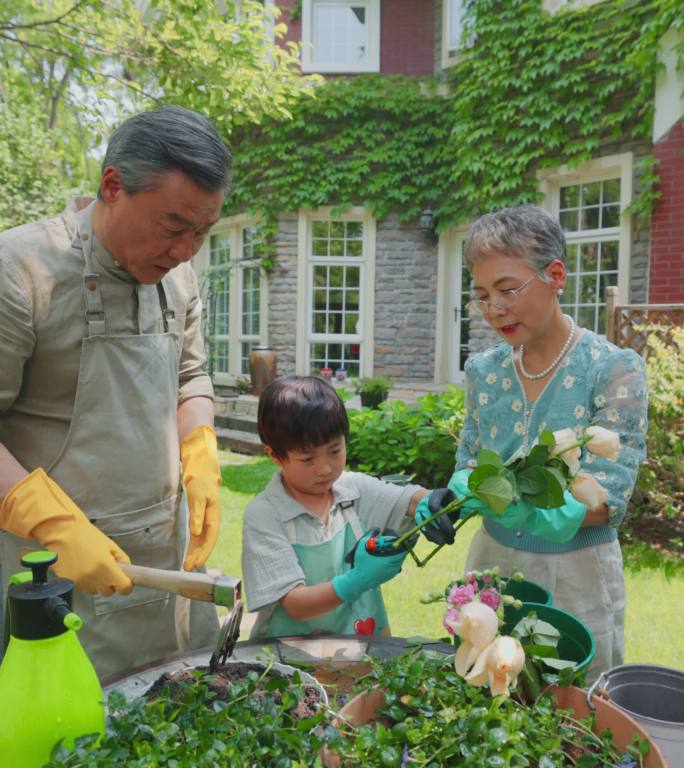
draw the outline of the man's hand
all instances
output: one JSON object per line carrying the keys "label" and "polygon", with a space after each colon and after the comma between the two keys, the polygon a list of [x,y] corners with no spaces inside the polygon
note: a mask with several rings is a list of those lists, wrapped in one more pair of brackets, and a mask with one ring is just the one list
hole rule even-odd
{"label": "man's hand", "polygon": [[132,590],[132,583],[116,563],[131,563],[128,557],[122,549],[88,520],[83,513],[55,482],[40,467],[25,477],[10,490],[0,507],[0,527],[22,538],[35,538],[45,548],[55,552],[59,558],[53,569],[58,575],[73,580],[79,589],[108,596],[114,593],[127,594]]}
{"label": "man's hand", "polygon": [[216,434],[209,425],[203,424],[192,430],[182,441],[180,447],[181,459],[183,466],[183,482],[186,489],[189,511],[190,540],[186,558],[183,567],[188,571],[202,567],[213,550],[218,537],[220,524],[220,508],[219,487],[221,479],[217,447]]}

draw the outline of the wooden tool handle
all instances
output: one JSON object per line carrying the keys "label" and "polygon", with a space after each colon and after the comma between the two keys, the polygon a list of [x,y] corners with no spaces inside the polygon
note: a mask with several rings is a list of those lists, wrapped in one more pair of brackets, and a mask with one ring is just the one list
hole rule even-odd
{"label": "wooden tool handle", "polygon": [[129,577],[135,586],[142,586],[166,592],[170,592],[196,600],[214,602],[214,589],[216,577],[203,573],[175,571],[119,563],[120,567]]}

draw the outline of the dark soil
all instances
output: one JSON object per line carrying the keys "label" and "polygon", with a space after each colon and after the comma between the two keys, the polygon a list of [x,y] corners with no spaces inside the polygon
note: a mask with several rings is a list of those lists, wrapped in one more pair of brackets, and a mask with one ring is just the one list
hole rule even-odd
{"label": "dark soil", "polygon": [[652,494],[647,492],[641,494],[637,491],[634,496],[639,505],[631,503],[627,517],[621,529],[621,538],[624,543],[643,542],[658,552],[678,558],[684,559],[684,492],[674,492],[667,498],[679,513],[673,517],[667,514],[664,505]]}
{"label": "dark soil", "polygon": [[[182,698],[184,686],[198,683],[196,672],[203,672],[202,682],[219,700],[230,701],[232,683],[245,679],[248,672],[255,671],[261,674],[264,669],[262,665],[242,662],[231,662],[213,674],[209,674],[208,667],[198,667],[194,669],[186,669],[171,673],[165,673],[156,680],[144,695],[148,699],[158,698],[165,688],[172,701]],[[291,714],[299,720],[315,716],[322,702],[320,690],[312,686],[303,685],[304,694]],[[273,676],[286,677],[277,670],[271,670],[264,680]],[[274,691],[269,693],[280,703],[280,692]],[[265,691],[257,688],[253,695],[258,696],[263,695]]]}

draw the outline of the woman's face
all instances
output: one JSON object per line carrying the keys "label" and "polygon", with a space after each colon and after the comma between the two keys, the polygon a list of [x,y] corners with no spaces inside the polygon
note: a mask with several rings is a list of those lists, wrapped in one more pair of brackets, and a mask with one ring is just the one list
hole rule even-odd
{"label": "woman's face", "polygon": [[542,335],[548,330],[549,326],[560,314],[556,297],[558,291],[565,283],[566,272],[564,264],[559,260],[553,261],[543,270],[552,281],[546,284],[522,258],[501,253],[486,255],[474,264],[472,271],[474,298],[489,302],[482,314],[488,323],[508,344],[516,347],[522,343],[528,343]]}

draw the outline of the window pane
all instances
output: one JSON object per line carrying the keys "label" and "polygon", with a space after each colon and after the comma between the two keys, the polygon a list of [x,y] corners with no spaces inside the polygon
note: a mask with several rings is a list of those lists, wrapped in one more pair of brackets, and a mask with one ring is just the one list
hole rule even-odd
{"label": "window pane", "polygon": [[618,227],[620,224],[620,209],[619,205],[607,205],[602,208],[602,218],[601,225],[603,228],[614,227]]}
{"label": "window pane", "polygon": [[329,270],[329,276],[328,280],[330,286],[339,287],[343,286],[344,274],[344,267],[340,266],[331,266]]}
{"label": "window pane", "polygon": [[227,373],[229,369],[228,367],[229,355],[229,343],[226,341],[216,341],[214,344],[214,371],[218,373]]}
{"label": "window pane", "polygon": [[313,307],[315,311],[325,311],[327,307],[327,290],[315,290],[313,293]]}
{"label": "window pane", "polygon": [[312,221],[312,234],[313,238],[322,238],[327,239],[329,235],[329,222],[325,221]]}
{"label": "window pane", "polygon": [[352,257],[358,257],[362,256],[362,240],[352,240],[347,242],[347,256]]}
{"label": "window pane", "polygon": [[[619,244],[614,231],[620,227],[620,178],[563,186],[560,190],[559,220],[568,235],[567,262],[568,274],[562,304],[564,311],[574,316],[579,324],[601,333],[605,331],[605,286],[617,284]],[[587,230],[606,230],[598,237],[588,236]],[[608,233],[612,239],[605,239]]]}
{"label": "window pane", "polygon": [[367,60],[369,43],[365,6],[346,3],[318,3],[314,0],[313,15],[313,57],[315,62],[319,64],[351,65],[355,66]]}
{"label": "window pane", "polygon": [[243,342],[241,346],[241,374],[250,374],[249,353],[253,346],[255,346],[257,342],[250,341],[248,342]]}
{"label": "window pane", "polygon": [[242,267],[242,333],[246,335],[258,335],[260,332],[260,275],[258,267]]}
{"label": "window pane", "polygon": [[359,366],[360,344],[346,344],[332,343],[328,344],[312,343],[310,347],[310,373],[315,373],[325,366],[329,367],[334,371],[339,368],[346,368],[349,377],[359,377]]}
{"label": "window pane", "polygon": [[579,220],[579,211],[576,209],[572,209],[568,210],[560,210],[560,224],[565,231],[575,231],[579,228],[578,224]]}
{"label": "window pane", "polygon": [[341,239],[332,239],[330,242],[330,255],[336,257],[343,257],[345,254],[345,241]]}
{"label": "window pane", "polygon": [[361,239],[363,235],[363,223],[355,221],[346,222],[346,235],[347,239]]}
{"label": "window pane", "polygon": [[461,41],[463,26],[463,17],[464,11],[463,4],[463,0],[447,0],[448,4],[448,50],[455,51],[459,49],[461,45]]}

